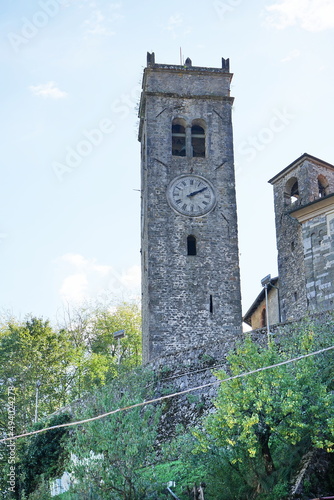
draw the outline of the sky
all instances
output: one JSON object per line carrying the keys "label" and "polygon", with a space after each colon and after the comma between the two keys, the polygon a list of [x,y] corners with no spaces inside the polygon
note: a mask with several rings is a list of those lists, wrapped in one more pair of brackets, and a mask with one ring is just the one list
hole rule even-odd
{"label": "sky", "polygon": [[0,221],[0,310],[21,319],[30,314],[56,322],[63,309],[108,296],[117,301],[137,299],[140,295],[140,152],[137,136],[138,122],[137,116],[143,70],[146,65],[146,53],[154,51],[157,63],[178,64],[189,56],[194,66],[221,67],[221,57],[230,58],[230,69],[233,74],[231,93],[235,98],[233,116],[242,300],[245,313],[261,290],[260,280],[268,274],[278,275],[272,187],[267,181],[305,152],[334,164],[333,118],[334,114],[333,86],[334,4],[331,0],[191,0],[161,2],[150,0],[113,2],[105,0],[2,0],[0,8],[1,111],[0,118],[1,146]]}

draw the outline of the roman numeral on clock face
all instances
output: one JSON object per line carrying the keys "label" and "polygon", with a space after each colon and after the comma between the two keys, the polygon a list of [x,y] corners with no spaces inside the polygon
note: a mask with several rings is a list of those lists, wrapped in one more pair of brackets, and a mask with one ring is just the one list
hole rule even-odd
{"label": "roman numeral on clock face", "polygon": [[193,174],[185,174],[177,177],[172,181],[167,189],[167,199],[172,208],[178,213],[185,216],[198,217],[202,217],[211,211],[214,207],[216,203],[216,199],[214,189],[211,183],[202,176]]}

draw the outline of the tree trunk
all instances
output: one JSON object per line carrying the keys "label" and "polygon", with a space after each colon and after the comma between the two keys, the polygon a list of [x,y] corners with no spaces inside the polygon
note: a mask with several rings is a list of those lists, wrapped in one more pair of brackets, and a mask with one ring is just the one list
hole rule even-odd
{"label": "tree trunk", "polygon": [[266,432],[266,433],[259,436],[260,445],[261,449],[261,454],[264,461],[265,470],[267,475],[269,476],[273,473],[275,469],[269,446],[269,444],[270,432]]}

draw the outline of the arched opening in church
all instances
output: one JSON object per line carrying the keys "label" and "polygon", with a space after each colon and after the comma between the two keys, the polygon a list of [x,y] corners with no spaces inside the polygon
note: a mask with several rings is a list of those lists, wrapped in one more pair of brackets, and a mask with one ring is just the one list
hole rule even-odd
{"label": "arched opening in church", "polygon": [[172,156],[179,156],[183,157],[186,156],[186,126],[184,120],[177,118],[172,121]]}
{"label": "arched opening in church", "polygon": [[329,188],[328,182],[326,178],[326,177],[321,174],[318,177],[318,189],[319,197],[323,197],[329,194],[328,188]]}
{"label": "arched opening in church", "polygon": [[286,205],[287,204],[292,204],[296,202],[299,198],[300,194],[299,195],[299,190],[298,181],[296,177],[293,177],[286,183],[284,195]]}
{"label": "arched opening in church", "polygon": [[204,124],[202,120],[195,120],[192,125],[191,130],[191,134],[192,156],[195,157],[206,157],[205,146],[205,131]]}

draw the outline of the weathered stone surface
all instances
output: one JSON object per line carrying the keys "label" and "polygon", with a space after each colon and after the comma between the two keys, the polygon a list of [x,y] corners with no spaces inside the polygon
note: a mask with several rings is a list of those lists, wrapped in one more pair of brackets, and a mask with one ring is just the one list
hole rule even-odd
{"label": "weathered stone surface", "polygon": [[[321,310],[331,309],[333,305],[334,289],[334,257],[331,234],[329,234],[328,209],[324,209],[323,214],[319,217],[312,217],[308,220],[300,219],[299,214],[303,208],[305,212],[308,206],[320,203],[324,197],[334,193],[334,167],[329,164],[310,155],[304,154],[270,181],[274,187],[275,218],[276,228],[281,315],[281,321],[285,321],[299,318],[305,315],[308,311],[315,312]],[[298,191],[295,198],[291,197],[291,190],[297,181]]]}
{"label": "weathered stone surface", "polygon": [[[147,369],[152,369],[155,374],[155,396],[159,397],[182,392],[195,388],[199,389],[165,399],[164,407],[160,423],[159,442],[169,440],[177,434],[177,430],[180,425],[186,430],[202,425],[202,418],[214,411],[214,402],[220,383],[214,374],[219,370],[223,370],[229,373],[227,359],[229,353],[234,351],[236,342],[226,342],[219,346],[210,344],[175,352],[156,359],[147,365]],[[322,313],[310,314],[306,318],[270,326],[270,340],[280,345],[285,338],[289,339],[305,328],[314,325],[319,334],[327,334],[333,330],[334,315],[332,311],[327,311]],[[268,344],[267,327],[240,334],[238,341],[242,341],[249,336],[261,348],[266,349]]]}
{"label": "weathered stone surface", "polygon": [[[142,294],[144,364],[166,354],[196,346],[231,341],[241,333],[241,307],[234,170],[231,110],[233,100],[229,95],[231,75],[224,69],[175,66],[150,63],[144,72],[142,97],[140,107],[140,129],[139,136],[142,146]],[[167,187],[173,178],[185,173],[203,176],[212,183],[216,192],[217,204],[211,212],[201,217],[184,216],[177,213],[169,206],[166,195]],[[202,120],[204,124],[206,153],[204,158],[172,155],[172,120],[177,117],[186,121],[186,128],[190,128],[194,120]],[[196,237],[197,245],[197,255],[187,255],[187,238],[190,234]]]}

